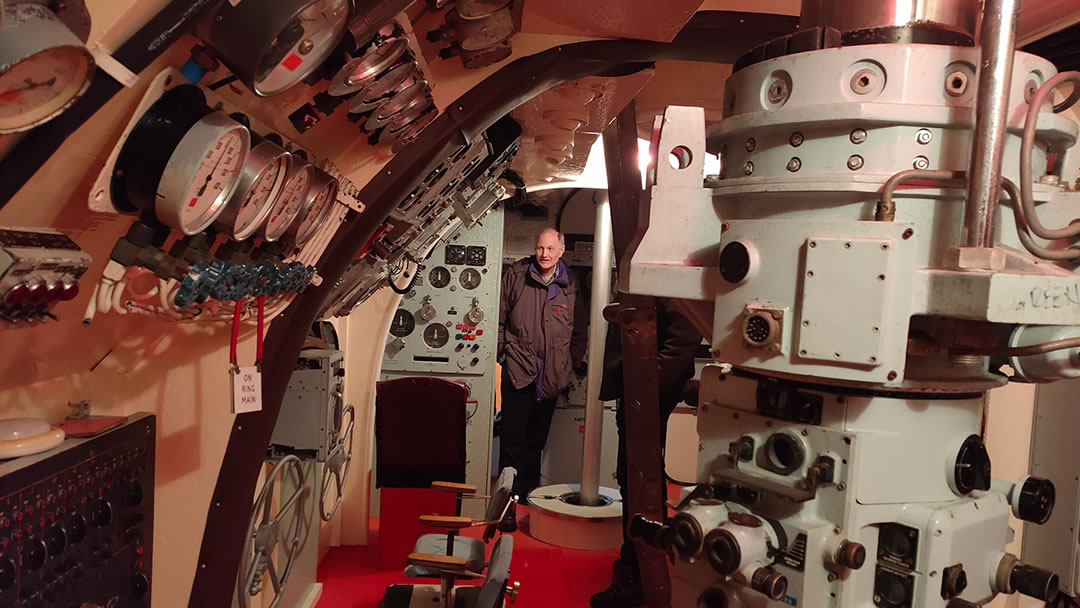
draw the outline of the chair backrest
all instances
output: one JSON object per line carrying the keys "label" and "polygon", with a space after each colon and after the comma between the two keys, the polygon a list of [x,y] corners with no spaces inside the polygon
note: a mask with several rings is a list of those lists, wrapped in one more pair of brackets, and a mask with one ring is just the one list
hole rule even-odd
{"label": "chair backrest", "polygon": [[506,467],[501,472],[497,480],[493,485],[485,514],[485,521],[489,522],[485,527],[482,540],[486,543],[495,535],[498,523],[513,496],[512,489],[517,472],[513,467]]}
{"label": "chair backrest", "polygon": [[410,377],[378,382],[376,388],[375,434],[376,438],[376,487],[429,488],[433,481],[465,482],[466,460],[466,401],[468,394],[466,387],[459,383],[434,377]]}
{"label": "chair backrest", "polygon": [[492,551],[487,571],[475,608],[500,608],[503,604],[503,600],[509,576],[513,547],[513,536],[503,535],[496,542]]}

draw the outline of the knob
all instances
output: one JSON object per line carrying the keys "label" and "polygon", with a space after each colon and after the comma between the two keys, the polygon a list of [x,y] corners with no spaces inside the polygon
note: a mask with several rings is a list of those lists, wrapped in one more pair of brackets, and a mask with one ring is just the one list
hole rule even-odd
{"label": "knob", "polygon": [[78,296],[80,288],[78,282],[68,281],[63,281],[63,291],[61,297],[62,301],[69,301],[74,299]]}
{"label": "knob", "polygon": [[140,483],[136,481],[132,481],[125,489],[123,497],[125,504],[129,506],[137,506],[142,502],[144,494]]}
{"label": "knob", "polygon": [[778,601],[784,597],[788,586],[788,582],[785,576],[774,571],[768,568],[758,568],[751,577],[751,587],[755,590],[765,595],[771,599]]}
{"label": "knob", "polygon": [[968,582],[966,574],[961,563],[956,565],[944,568],[942,579],[941,593],[942,599],[948,600],[961,594],[967,587]]}
{"label": "knob", "polygon": [[90,516],[91,522],[98,526],[102,527],[108,525],[112,519],[112,508],[108,501],[102,500],[96,500],[91,509]]}
{"label": "knob", "polygon": [[1009,578],[1011,587],[1017,592],[1051,604],[1057,597],[1059,590],[1059,582],[1057,574],[1031,566],[1021,564],[1013,568]]}
{"label": "knob", "polygon": [[864,546],[859,543],[845,540],[840,543],[836,552],[836,562],[840,565],[854,570],[858,570],[864,565],[866,557],[866,551]]}
{"label": "knob", "polygon": [[15,583],[16,577],[16,572],[15,565],[11,560],[6,557],[0,557],[0,590],[6,589],[10,587]]}
{"label": "knob", "polygon": [[46,300],[51,303],[60,301],[63,297],[64,291],[65,291],[64,284],[60,282],[52,282],[47,284],[46,291]]}
{"label": "knob", "polygon": [[46,302],[48,298],[48,292],[47,287],[43,281],[39,280],[32,280],[26,284],[28,290],[26,300],[26,304],[31,305],[38,305]]}
{"label": "knob", "polygon": [[46,560],[46,549],[44,543],[36,538],[31,538],[24,548],[22,554],[22,565],[24,569],[28,571],[37,569],[43,566]]}
{"label": "knob", "polygon": [[1019,519],[1037,524],[1043,524],[1050,518],[1055,502],[1055,486],[1050,480],[1030,476],[1022,481],[1019,488],[1012,490],[1018,493],[1016,501],[1016,514]]}
{"label": "knob", "polygon": [[76,544],[80,542],[85,538],[86,532],[86,520],[80,515],[73,515],[67,522],[67,539],[69,543]]}
{"label": "knob", "polygon": [[696,518],[686,513],[678,513],[670,522],[672,547],[681,559],[689,561],[698,555],[702,548],[704,534],[700,524]]}
{"label": "knob", "polygon": [[45,545],[49,555],[54,556],[60,554],[64,549],[66,545],[66,536],[62,527],[58,524],[54,524],[46,531],[45,538]]}
{"label": "knob", "polygon": [[146,576],[140,573],[133,577],[132,586],[132,598],[137,599],[144,597],[149,589],[149,582]]}
{"label": "knob", "polygon": [[725,530],[716,529],[707,534],[704,541],[704,547],[708,560],[716,572],[722,576],[729,576],[738,571],[742,559],[741,550],[738,543],[731,533]]}
{"label": "knob", "polygon": [[23,282],[13,286],[5,293],[2,301],[5,306],[14,307],[19,307],[25,304],[28,300],[30,294],[30,290],[27,283]]}
{"label": "knob", "polygon": [[959,495],[966,495],[975,490],[989,490],[991,486],[991,462],[985,445],[979,435],[970,435],[965,439],[958,452],[955,460],[952,483],[954,491]]}

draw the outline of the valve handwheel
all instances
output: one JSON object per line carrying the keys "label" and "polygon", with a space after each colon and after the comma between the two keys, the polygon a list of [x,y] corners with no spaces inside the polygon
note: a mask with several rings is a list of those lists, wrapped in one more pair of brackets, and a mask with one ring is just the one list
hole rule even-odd
{"label": "valve handwheel", "polygon": [[[355,408],[351,405],[347,405],[341,412],[339,428],[343,429],[340,435],[335,435],[334,442],[323,468],[320,502],[320,513],[323,521],[330,521],[340,506],[351,466],[354,422],[355,424]],[[336,497],[332,507],[327,511],[326,500],[331,493],[331,486],[336,490]]]}

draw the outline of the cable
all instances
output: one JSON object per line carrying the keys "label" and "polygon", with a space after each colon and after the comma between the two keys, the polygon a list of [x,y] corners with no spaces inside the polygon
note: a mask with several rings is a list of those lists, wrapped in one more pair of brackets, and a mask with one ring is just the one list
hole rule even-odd
{"label": "cable", "polygon": [[1046,81],[1036,92],[1030,101],[1024,124],[1020,153],[1020,187],[1021,199],[1028,226],[1035,235],[1050,240],[1075,237],[1080,234],[1080,220],[1073,220],[1066,228],[1052,229],[1043,226],[1036,213],[1032,187],[1032,157],[1039,113],[1046,98],[1056,87],[1065,82],[1072,82],[1075,90],[1065,101],[1053,108],[1054,113],[1058,113],[1072,106],[1080,97],[1080,72],[1073,71],[1060,73]]}
{"label": "cable", "polygon": [[[388,277],[388,283],[394,293],[401,295],[404,295],[410,292],[415,284],[419,275],[419,269],[420,271],[419,263],[414,263],[413,275],[407,287],[403,289],[397,287],[396,283],[394,281],[395,277],[390,273]],[[404,274],[404,268],[401,273]]]}
{"label": "cable", "polygon": [[[893,221],[895,216],[895,204],[893,200],[893,193],[898,186],[905,182],[918,179],[931,180],[938,180],[948,182],[964,179],[964,172],[939,170],[916,170],[912,169],[898,172],[888,179],[883,186],[882,198],[876,209],[875,221]],[[963,183],[958,184],[943,184],[946,185],[957,185],[962,187]]]}
{"label": "cable", "polygon": [[1013,210],[1017,234],[1024,247],[1032,254],[1047,260],[1071,260],[1080,258],[1080,245],[1075,245],[1063,250],[1056,250],[1038,245],[1029,233],[1029,226],[1024,208],[1021,202],[1021,193],[1019,187],[1009,179],[1002,177],[1001,182],[1001,187],[1010,199]]}
{"label": "cable", "polygon": [[261,295],[257,297],[257,328],[256,359],[256,364],[261,364],[263,357],[264,314],[265,295]]}
{"label": "cable", "polygon": [[238,359],[237,354],[240,320],[242,309],[242,303],[239,299],[235,304],[232,325],[230,345],[230,363],[236,368]]}

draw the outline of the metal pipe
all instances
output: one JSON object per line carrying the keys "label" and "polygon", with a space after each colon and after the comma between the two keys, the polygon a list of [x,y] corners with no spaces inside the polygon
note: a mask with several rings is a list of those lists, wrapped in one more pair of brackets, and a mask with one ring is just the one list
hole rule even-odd
{"label": "metal pipe", "polygon": [[1010,87],[1012,76],[1016,29],[1020,4],[1019,0],[985,0],[980,43],[980,64],[978,72],[978,90],[975,111],[976,118],[969,164],[965,216],[965,232],[964,241],[967,247],[993,247],[994,214],[998,197]]}
{"label": "metal pipe", "polygon": [[600,503],[599,484],[603,423],[603,403],[598,399],[604,370],[604,356],[608,324],[603,315],[604,308],[609,304],[613,247],[610,206],[606,193],[596,204],[596,214],[593,247],[592,291],[591,295],[584,436],[580,498],[582,505],[594,506]]}

